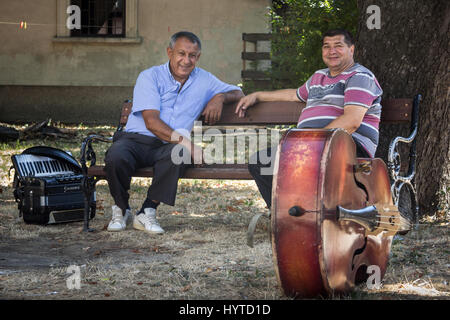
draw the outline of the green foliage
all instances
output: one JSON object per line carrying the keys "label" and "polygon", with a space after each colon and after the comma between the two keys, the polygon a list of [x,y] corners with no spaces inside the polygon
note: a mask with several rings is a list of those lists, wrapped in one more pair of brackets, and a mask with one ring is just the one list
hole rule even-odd
{"label": "green foliage", "polygon": [[358,14],[356,0],[330,0],[326,1],[312,0],[278,0],[273,2],[270,12],[273,36],[272,41],[272,63],[271,74],[274,89],[300,87],[316,70],[326,67],[323,63],[321,55],[322,34],[328,30],[337,28],[348,29],[355,37],[356,31]]}
{"label": "green foliage", "polygon": [[256,81],[250,80],[245,80],[244,82],[243,80],[242,88],[243,92],[247,95],[256,91],[264,90],[263,88],[259,87],[257,83],[254,82]]}

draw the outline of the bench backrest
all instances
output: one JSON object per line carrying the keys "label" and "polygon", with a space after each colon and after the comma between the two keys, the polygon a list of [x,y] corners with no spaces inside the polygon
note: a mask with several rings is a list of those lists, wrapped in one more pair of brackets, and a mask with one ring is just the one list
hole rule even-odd
{"label": "bench backrest", "polygon": [[[244,118],[239,118],[235,113],[236,103],[224,105],[221,119],[214,125],[288,125],[297,124],[301,111],[305,107],[305,103],[299,102],[260,102],[248,109]],[[381,121],[384,123],[388,122],[391,123],[411,122],[413,106],[413,99],[387,99],[382,101],[382,108]],[[118,131],[125,127],[127,120],[132,108],[132,102],[128,100],[123,104]]]}

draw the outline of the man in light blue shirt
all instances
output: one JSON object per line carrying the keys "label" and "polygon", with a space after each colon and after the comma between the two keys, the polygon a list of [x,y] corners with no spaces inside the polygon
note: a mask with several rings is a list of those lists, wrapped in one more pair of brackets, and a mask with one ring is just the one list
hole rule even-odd
{"label": "man in light blue shirt", "polygon": [[144,71],[139,75],[134,89],[133,104],[133,108],[128,120],[125,132],[132,132],[155,137],[156,135],[147,128],[141,111],[146,110],[155,110],[160,112],[159,117],[164,122],[170,127],[174,129],[184,129],[190,133],[193,126],[194,122],[200,115],[209,101],[217,94],[234,90],[240,90],[239,87],[227,84],[219,80],[212,74],[200,68],[194,68],[184,84],[176,80],[170,71],[169,61],[168,63],[150,68]]}
{"label": "man in light blue shirt", "polygon": [[178,32],[172,36],[167,51],[169,60],[166,64],[152,67],[140,73],[135,85],[133,97],[133,106],[124,132],[115,133],[113,144],[106,153],[105,168],[110,191],[115,203],[112,209],[112,219],[108,226],[108,231],[120,231],[125,229],[132,216],[128,202],[131,177],[137,168],[150,166],[154,166],[154,176],[146,198],[140,210],[134,218],[133,228],[151,233],[164,233],[156,219],[156,209],[161,201],[169,205],[174,205],[178,180],[183,174],[186,164],[175,164],[171,158],[172,148],[179,143],[183,148],[183,152],[189,152],[192,158],[198,159],[202,157],[202,149],[191,142],[188,136],[179,133],[190,132],[196,119],[202,114],[208,124],[212,124],[220,119],[223,104],[237,101],[244,95],[239,87],[224,83],[208,72],[195,66],[201,56],[201,43],[197,36],[189,32]]}

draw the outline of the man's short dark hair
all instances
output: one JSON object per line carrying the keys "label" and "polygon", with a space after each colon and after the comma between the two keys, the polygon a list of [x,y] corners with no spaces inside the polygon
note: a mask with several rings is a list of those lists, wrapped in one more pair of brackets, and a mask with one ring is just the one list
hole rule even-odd
{"label": "man's short dark hair", "polygon": [[354,45],[354,39],[351,33],[348,31],[344,29],[333,29],[324,33],[322,39],[322,43],[326,36],[327,37],[331,37],[339,35],[343,35],[345,43],[349,46]]}
{"label": "man's short dark hair", "polygon": [[186,31],[181,31],[176,33],[171,37],[169,45],[170,48],[173,49],[175,42],[180,38],[186,38],[194,44],[197,44],[199,49],[201,50],[201,44],[200,40],[194,33]]}

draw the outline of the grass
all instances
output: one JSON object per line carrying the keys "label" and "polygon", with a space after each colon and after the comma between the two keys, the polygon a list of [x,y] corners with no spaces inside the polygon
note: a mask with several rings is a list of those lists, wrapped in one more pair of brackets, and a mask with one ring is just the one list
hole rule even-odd
{"label": "grass", "polygon": [[[246,246],[246,232],[248,224],[255,213],[268,212],[253,181],[205,180],[180,180],[176,205],[172,207],[162,204],[158,209],[159,220],[166,233],[160,236],[151,236],[131,228],[119,233],[110,233],[105,230],[110,218],[112,201],[105,181],[97,183],[97,215],[90,223],[96,232],[82,233],[82,222],[49,226],[26,225],[17,215],[17,206],[13,199],[12,176],[7,173],[11,165],[10,155],[22,152],[26,148],[37,145],[47,145],[70,151],[78,159],[82,138],[93,131],[111,135],[113,128],[80,126],[66,128],[77,131],[75,138],[70,140],[32,140],[4,143],[0,147],[0,298],[11,299],[287,299],[281,292],[274,272],[268,219],[262,218],[256,230],[254,249]],[[347,295],[330,297],[334,299],[450,299],[449,276],[448,221],[427,218],[422,220],[417,230],[393,240],[388,269],[379,290],[370,290],[363,284]],[[151,179],[133,178],[130,203],[134,210],[140,207]],[[73,290],[67,288],[67,268],[70,264],[80,267],[81,288]],[[108,148],[108,143],[99,143],[94,146],[100,155]]]}

